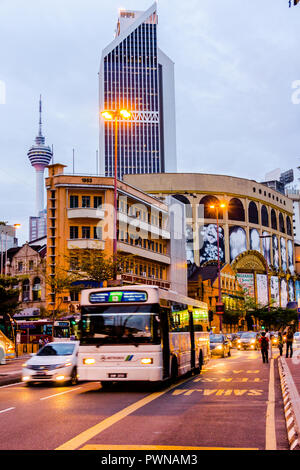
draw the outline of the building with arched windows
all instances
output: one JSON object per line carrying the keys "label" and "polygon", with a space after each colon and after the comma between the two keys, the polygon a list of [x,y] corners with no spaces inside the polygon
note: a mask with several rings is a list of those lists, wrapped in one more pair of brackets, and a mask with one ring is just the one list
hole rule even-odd
{"label": "building with arched windows", "polygon": [[[216,262],[218,257],[217,238],[219,238],[219,256],[222,264],[232,264],[240,283],[261,304],[268,304],[268,298],[273,299],[274,304],[286,307],[288,303],[295,301],[295,259],[292,223],[293,217],[293,202],[281,193],[253,180],[222,175],[178,173],[169,174],[124,176],[125,181],[139,187],[144,191],[162,198],[170,194],[185,204],[186,226],[186,242],[187,260],[191,269]],[[217,219],[216,208],[220,203],[225,204],[224,208],[219,208]],[[219,237],[217,235],[217,225],[219,225]]]}

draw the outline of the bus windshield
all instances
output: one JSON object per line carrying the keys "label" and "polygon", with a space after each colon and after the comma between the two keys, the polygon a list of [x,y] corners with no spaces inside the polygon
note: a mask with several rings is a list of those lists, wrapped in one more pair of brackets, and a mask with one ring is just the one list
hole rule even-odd
{"label": "bus windshield", "polygon": [[81,320],[81,335],[80,344],[94,344],[96,345],[128,343],[139,344],[151,343],[160,344],[160,338],[159,317],[158,313],[152,312],[149,305],[141,306],[115,306],[107,307],[103,306],[91,307],[84,307]]}

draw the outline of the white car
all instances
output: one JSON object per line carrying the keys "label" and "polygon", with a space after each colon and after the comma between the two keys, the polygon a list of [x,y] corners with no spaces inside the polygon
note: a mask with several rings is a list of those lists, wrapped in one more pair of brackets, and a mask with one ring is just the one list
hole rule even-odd
{"label": "white car", "polygon": [[294,343],[296,343],[296,345],[300,345],[300,332],[295,332],[294,335]]}
{"label": "white car", "polygon": [[23,366],[22,373],[22,381],[28,384],[28,385],[34,382],[53,382],[60,383],[69,382],[73,385],[77,384],[78,380],[77,373],[77,361],[79,342],[77,341],[67,341],[63,342],[53,342],[49,343],[40,349],[38,353],[33,355]]}

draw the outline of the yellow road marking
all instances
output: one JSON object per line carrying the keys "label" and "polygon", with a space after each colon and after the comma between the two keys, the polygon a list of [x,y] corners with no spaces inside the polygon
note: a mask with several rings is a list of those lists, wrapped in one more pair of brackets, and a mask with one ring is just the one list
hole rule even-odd
{"label": "yellow road marking", "polygon": [[170,446],[148,445],[102,445],[92,444],[90,445],[86,445],[79,450],[112,450],[110,451],[117,450],[123,450],[121,451],[128,450],[180,450],[178,451],[185,450],[258,450],[258,448],[244,448],[222,447],[204,447],[182,446]]}
{"label": "yellow road marking", "polygon": [[78,448],[97,435],[116,423],[134,412],[144,406],[182,384],[192,380],[192,378],[188,378],[181,381],[169,387],[163,391],[153,393],[138,401],[98,423],[60,446],[55,450],[74,450]]}

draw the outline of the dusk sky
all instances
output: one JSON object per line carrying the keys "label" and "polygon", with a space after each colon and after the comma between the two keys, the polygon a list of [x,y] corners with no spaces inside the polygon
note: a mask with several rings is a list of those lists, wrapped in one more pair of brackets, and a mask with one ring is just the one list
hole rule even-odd
{"label": "dusk sky", "polygon": [[[284,170],[300,165],[300,61],[299,57],[300,19],[300,6],[288,8],[288,0],[185,0],[158,0],[159,33],[159,46],[175,63],[175,79],[178,171],[225,174],[263,181],[265,173],[277,168]],[[113,40],[119,9],[147,10],[153,2],[146,0],[109,1],[101,0],[26,0],[0,0],[0,82],[5,83],[6,95],[5,103],[0,104],[0,147],[1,167],[0,220],[22,224],[19,234],[20,243],[28,240],[28,217],[35,212],[35,183],[34,172],[27,158],[27,152],[38,132],[38,100],[41,93],[43,101],[43,132],[48,145],[54,145],[54,161],[69,165],[67,171],[72,172],[72,150],[75,149],[75,173],[95,173],[98,144],[98,74],[102,49]],[[298,80],[299,90],[293,88]]]}

